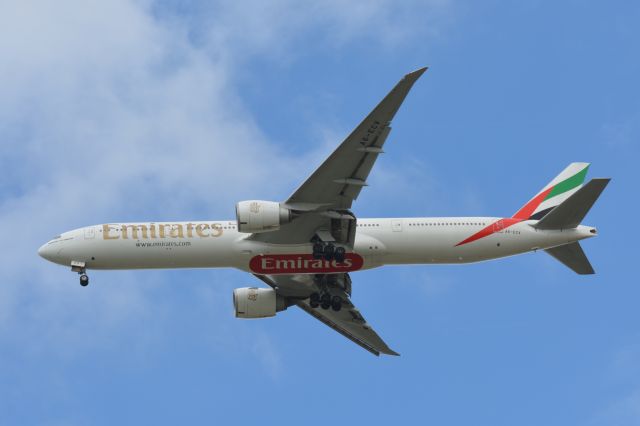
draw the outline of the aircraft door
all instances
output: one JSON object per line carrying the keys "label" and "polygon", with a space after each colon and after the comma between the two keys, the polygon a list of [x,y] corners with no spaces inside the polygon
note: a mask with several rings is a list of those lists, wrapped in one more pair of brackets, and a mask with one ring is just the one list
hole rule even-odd
{"label": "aircraft door", "polygon": [[94,227],[84,228],[84,238],[87,239],[94,239],[95,237],[95,229]]}
{"label": "aircraft door", "polygon": [[391,223],[392,231],[395,232],[402,232],[402,220],[392,220]]}

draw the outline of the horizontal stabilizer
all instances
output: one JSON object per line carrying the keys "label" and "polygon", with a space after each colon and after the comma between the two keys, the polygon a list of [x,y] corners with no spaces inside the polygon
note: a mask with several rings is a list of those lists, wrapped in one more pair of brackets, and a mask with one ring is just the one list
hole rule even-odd
{"label": "horizontal stabilizer", "polygon": [[569,244],[545,250],[546,252],[578,274],[594,274],[595,272],[578,241]]}
{"label": "horizontal stabilizer", "polygon": [[609,182],[610,178],[595,178],[590,181],[557,206],[542,218],[534,227],[538,229],[567,229],[576,228],[581,222],[593,205]]}

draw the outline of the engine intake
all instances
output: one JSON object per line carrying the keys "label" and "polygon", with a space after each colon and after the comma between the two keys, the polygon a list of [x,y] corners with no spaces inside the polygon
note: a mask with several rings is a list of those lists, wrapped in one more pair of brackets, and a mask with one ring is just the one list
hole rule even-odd
{"label": "engine intake", "polygon": [[292,217],[291,210],[281,206],[281,203],[258,200],[250,200],[248,201],[242,201],[236,204],[236,216],[239,232],[248,233],[257,233],[275,231],[282,225],[290,222]]}
{"label": "engine intake", "polygon": [[236,318],[258,318],[273,317],[276,313],[287,309],[285,297],[277,294],[276,291],[270,288],[261,288],[252,287],[248,288],[238,288],[233,291],[233,301]]}

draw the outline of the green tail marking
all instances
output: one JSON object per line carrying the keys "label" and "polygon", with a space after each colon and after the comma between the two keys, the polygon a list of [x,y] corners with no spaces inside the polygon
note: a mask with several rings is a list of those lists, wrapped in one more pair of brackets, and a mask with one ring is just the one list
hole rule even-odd
{"label": "green tail marking", "polygon": [[555,185],[550,193],[544,198],[547,200],[570,190],[580,185],[584,182],[589,166],[586,166],[584,169],[574,175],[559,183]]}

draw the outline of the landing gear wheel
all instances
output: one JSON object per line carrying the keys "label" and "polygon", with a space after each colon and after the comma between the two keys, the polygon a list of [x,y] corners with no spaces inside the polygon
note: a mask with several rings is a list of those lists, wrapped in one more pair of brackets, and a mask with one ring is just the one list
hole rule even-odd
{"label": "landing gear wheel", "polygon": [[320,298],[321,305],[320,305],[322,309],[326,310],[330,308],[331,306],[331,300],[332,302],[331,295],[328,293],[324,293]]}
{"label": "landing gear wheel", "polygon": [[338,296],[333,296],[331,302],[331,307],[335,312],[340,311],[342,306],[342,298]]}
{"label": "landing gear wheel", "polygon": [[317,292],[310,294],[310,306],[313,308],[317,308],[320,304],[320,296]]}
{"label": "landing gear wheel", "polygon": [[324,249],[324,259],[328,261],[329,261],[333,260],[335,251],[335,246],[332,244],[328,244]]}
{"label": "landing gear wheel", "polygon": [[343,263],[345,259],[345,255],[346,251],[344,247],[337,247],[335,250],[334,255],[334,259],[339,263]]}
{"label": "landing gear wheel", "polygon": [[84,287],[86,287],[89,283],[89,278],[86,274],[82,274],[80,277],[80,285]]}
{"label": "landing gear wheel", "polygon": [[324,245],[320,242],[316,242],[313,246],[313,258],[316,259],[322,259],[324,254]]}

